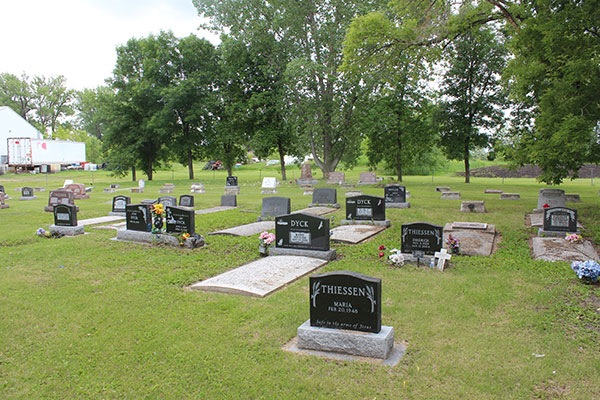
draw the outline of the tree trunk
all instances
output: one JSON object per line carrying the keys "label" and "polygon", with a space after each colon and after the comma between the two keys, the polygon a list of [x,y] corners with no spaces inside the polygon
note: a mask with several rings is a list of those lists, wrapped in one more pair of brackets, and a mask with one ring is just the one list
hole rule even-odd
{"label": "tree trunk", "polygon": [[188,151],[188,163],[189,179],[192,180],[194,179],[194,173],[193,162],[193,158],[191,149],[189,150]]}
{"label": "tree trunk", "polygon": [[470,173],[469,154],[469,150],[468,141],[465,145],[464,151],[464,155],[465,175],[465,183],[470,183]]}
{"label": "tree trunk", "polygon": [[152,181],[153,173],[152,167],[153,163],[151,158],[149,161],[148,159],[148,168],[146,172],[149,181]]}
{"label": "tree trunk", "polygon": [[136,174],[136,170],[135,166],[133,166],[131,167],[132,175],[132,181],[135,182],[137,181]]}
{"label": "tree trunk", "polygon": [[399,182],[402,182],[402,155],[401,157],[402,143],[401,138],[402,134],[401,130],[399,130],[397,136],[397,154],[396,161],[397,177]]}
{"label": "tree trunk", "polygon": [[284,157],[285,157],[283,146],[281,140],[278,140],[278,149],[280,161],[282,176],[282,181],[286,181],[287,180],[286,175],[285,161]]}
{"label": "tree trunk", "polygon": [[232,176],[232,166],[229,162],[228,164],[227,162],[226,167],[228,175],[228,176]]}

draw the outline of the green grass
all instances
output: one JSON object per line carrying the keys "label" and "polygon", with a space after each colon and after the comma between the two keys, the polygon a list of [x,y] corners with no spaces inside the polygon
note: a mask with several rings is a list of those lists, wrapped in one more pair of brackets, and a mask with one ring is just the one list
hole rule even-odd
{"label": "green grass", "polygon": [[[280,348],[295,336],[297,327],[309,317],[307,276],[264,299],[185,290],[186,286],[258,258],[257,237],[207,236],[207,247],[195,251],[114,242],[115,232],[86,228],[87,235],[51,240],[35,237],[35,229],[52,224],[52,214],[43,212],[49,190],[62,185],[65,178],[96,187],[89,200],[78,200],[80,219],[107,215],[113,194],[101,193],[111,183],[133,186],[127,179],[115,179],[102,172],[78,172],[49,175],[4,175],[0,181],[8,189],[10,208],[0,211],[0,398],[20,399],[55,398],[218,398],[237,399],[312,398],[369,399],[502,399],[599,398],[600,285],[588,286],[580,284],[566,262],[552,263],[532,260],[527,241],[534,231],[524,226],[524,214],[536,207],[538,189],[548,187],[530,179],[475,179],[464,185],[461,178],[445,176],[407,177],[404,182],[411,194],[411,209],[387,211],[393,226],[372,241],[357,246],[335,245],[340,256],[320,271],[352,270],[383,279],[383,323],[394,327],[396,340],[404,342],[408,351],[397,367],[327,360],[288,353]],[[454,257],[451,268],[442,273],[413,265],[394,270],[377,257],[377,246],[398,247],[401,223],[423,221],[441,224],[457,220],[493,223],[502,236],[498,251],[492,257]],[[568,193],[580,193],[583,202],[576,206],[588,240],[600,245],[600,189],[588,180],[575,180],[560,186]],[[235,170],[242,186],[238,201],[242,210],[260,210],[260,176],[277,176],[277,168],[254,165]],[[196,230],[203,235],[216,229],[254,221],[257,214],[235,210],[196,217]],[[196,208],[217,206],[223,193],[226,172],[198,171],[195,181],[205,183],[206,194],[195,194]],[[133,201],[158,197],[158,188],[168,182],[176,183],[175,196],[190,192],[185,168],[158,172],[143,194],[132,194]],[[460,201],[440,201],[435,186],[448,186],[460,192],[464,200],[486,200],[487,214],[460,214]],[[311,201],[296,185],[281,184],[278,195],[291,197],[293,210],[305,207]],[[19,201],[14,188],[27,185],[47,187],[35,201]],[[487,187],[521,194],[522,201],[499,201],[497,195],[483,195]],[[347,180],[355,183],[361,170],[346,171]],[[381,195],[384,189],[363,186],[365,193]],[[298,168],[288,171],[290,179],[299,177]],[[335,213],[336,225],[343,216],[343,209]],[[343,190],[338,190],[338,201],[343,202]]]}

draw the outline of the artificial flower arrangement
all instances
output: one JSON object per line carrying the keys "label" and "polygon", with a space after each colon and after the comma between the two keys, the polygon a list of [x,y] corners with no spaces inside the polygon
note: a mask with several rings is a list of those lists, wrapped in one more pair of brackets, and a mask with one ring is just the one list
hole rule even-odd
{"label": "artificial flower arrangement", "polygon": [[451,254],[456,254],[456,255],[460,254],[460,239],[453,237],[450,233],[446,241],[446,242]]}
{"label": "artificial flower arrangement", "polygon": [[259,252],[266,255],[268,251],[268,247],[275,242],[276,237],[274,233],[270,233],[265,231],[259,235]]}
{"label": "artificial flower arrangement", "polygon": [[162,229],[163,225],[164,206],[160,203],[158,203],[153,205],[151,209],[153,217],[153,227],[152,232],[155,233],[160,233]]}
{"label": "artificial flower arrangement", "polygon": [[[390,250],[390,254],[389,254],[387,262],[391,265],[395,267],[400,267],[404,265],[404,258],[400,250],[399,250],[395,248]],[[385,256],[384,250],[386,250],[386,246],[382,245],[377,249],[379,250],[378,257],[381,258]]]}
{"label": "artificial flower arrangement", "polygon": [[565,240],[566,240],[572,243],[580,243],[583,241],[583,237],[575,233],[571,234],[571,233],[567,234],[566,233]]}
{"label": "artificial flower arrangement", "polygon": [[190,234],[186,232],[183,232],[178,236],[179,240],[179,245],[182,246],[184,245],[185,240],[189,238],[190,236]]}
{"label": "artificial flower arrangement", "polygon": [[572,261],[571,267],[578,277],[580,279],[587,283],[593,283],[597,281],[600,276],[600,264],[593,260],[588,260],[586,261]]}
{"label": "artificial flower arrangement", "polygon": [[47,231],[42,228],[39,228],[36,232],[37,235],[41,237],[48,238],[60,238],[64,236],[64,234],[57,232],[51,232]]}

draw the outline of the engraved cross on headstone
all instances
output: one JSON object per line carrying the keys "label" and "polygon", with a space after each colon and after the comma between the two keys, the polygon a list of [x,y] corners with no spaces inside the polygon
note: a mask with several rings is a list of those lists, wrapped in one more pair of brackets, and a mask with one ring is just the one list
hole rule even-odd
{"label": "engraved cross on headstone", "polygon": [[442,248],[439,252],[435,252],[434,255],[435,258],[438,259],[437,268],[438,270],[443,271],[445,267],[447,262],[452,258],[451,254],[449,254],[445,248]]}

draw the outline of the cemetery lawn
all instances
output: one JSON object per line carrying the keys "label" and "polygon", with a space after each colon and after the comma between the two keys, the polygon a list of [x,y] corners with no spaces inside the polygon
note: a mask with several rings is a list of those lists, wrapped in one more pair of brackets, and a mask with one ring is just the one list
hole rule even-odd
{"label": "cemetery lawn", "polygon": [[[316,272],[350,270],[383,279],[382,324],[394,327],[396,341],[405,344],[407,352],[396,368],[298,355],[281,350],[309,316],[307,275],[264,299],[189,290],[185,287],[259,258],[257,237],[206,236],[208,232],[255,221],[261,206],[260,177],[279,176],[276,169],[243,167],[235,171],[240,181],[239,209],[196,216],[196,232],[205,235],[207,246],[193,251],[113,241],[116,231],[85,228],[86,235],[49,240],[35,236],[35,231],[52,223],[52,214],[43,212],[50,190],[61,186],[66,178],[95,187],[90,200],[77,200],[79,220],[108,215],[113,195],[126,194],[135,202],[159,197],[158,190],[164,183],[175,183],[174,196],[190,193],[185,169],[157,172],[143,194],[101,192],[113,182],[124,188],[138,185],[129,180],[112,178],[104,172],[73,171],[52,175],[3,175],[0,180],[11,198],[8,209],[0,210],[0,399],[108,398],[341,399],[495,399],[552,398],[585,399],[600,398],[600,285],[582,285],[566,262],[532,261],[528,240],[536,230],[525,226],[524,215],[536,207],[539,188],[548,188],[532,179],[475,179],[467,185],[459,177],[407,177],[403,183],[411,195],[409,209],[387,209],[393,226],[368,242],[354,246],[337,244],[338,258]],[[433,269],[411,266],[392,268],[377,256],[379,245],[400,248],[400,224],[421,221],[439,224],[456,221],[493,223],[502,236],[497,252],[489,257],[453,257],[451,267],[442,273]],[[575,180],[559,186],[568,193],[579,193],[583,202],[566,204],[577,209],[585,238],[600,245],[600,196],[590,180]],[[227,172],[197,170],[195,182],[205,183],[206,194],[195,194],[196,209],[219,206]],[[485,200],[486,214],[460,214],[460,200],[441,201],[435,186],[448,186],[461,193],[462,200]],[[305,207],[312,201],[295,185],[283,182],[276,195],[290,197],[293,211]],[[16,186],[46,187],[34,201],[20,201]],[[508,193],[521,193],[521,201],[500,201],[498,194],[483,194],[485,189],[501,189]],[[366,194],[383,195],[382,187],[356,187]],[[356,184],[360,170],[346,172],[346,180]],[[336,227],[343,216],[344,206],[334,214]],[[345,189],[338,188],[338,200],[343,206]]]}

